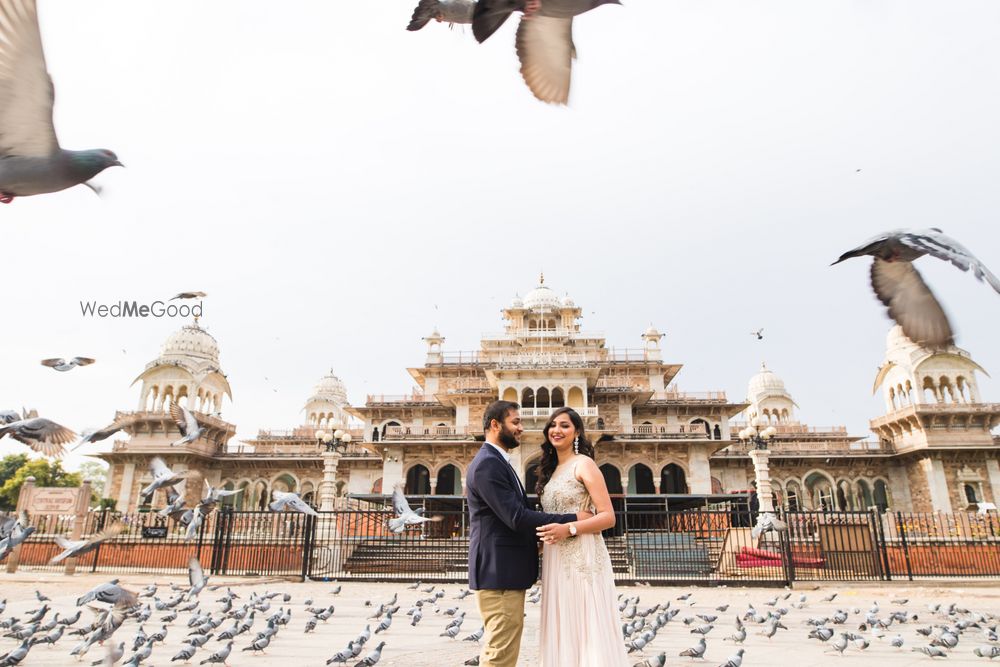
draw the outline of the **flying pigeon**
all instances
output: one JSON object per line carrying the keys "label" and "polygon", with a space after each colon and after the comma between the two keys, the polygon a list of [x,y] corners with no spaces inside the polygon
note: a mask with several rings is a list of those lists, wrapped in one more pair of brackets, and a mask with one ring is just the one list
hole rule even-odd
{"label": "flying pigeon", "polygon": [[76,356],[68,361],[62,358],[55,358],[43,359],[40,363],[44,366],[50,367],[57,371],[66,372],[78,366],[85,366],[94,363],[96,359]]}
{"label": "flying pigeon", "polygon": [[489,38],[516,9],[524,12],[516,34],[516,49],[521,65],[521,73],[532,94],[545,103],[567,104],[569,95],[572,61],[577,56],[572,36],[572,18],[604,4],[622,4],[616,0],[480,0],[476,6],[473,18],[473,34],[480,43]]}
{"label": "flying pigeon", "polygon": [[49,457],[60,458],[65,452],[65,444],[72,441],[76,434],[71,430],[50,420],[38,417],[33,417],[12,422],[0,427],[0,439],[7,435],[28,446],[35,451]]}
{"label": "flying pigeon", "polygon": [[770,532],[782,533],[787,530],[787,525],[782,521],[770,513],[762,513],[759,518],[756,526],[754,526],[751,532],[753,538],[755,539],[761,535]]}
{"label": "flying pigeon", "polygon": [[71,151],[60,148],[53,124],[54,88],[47,69],[39,27],[35,0],[0,0],[0,202],[9,203],[16,197],[56,192],[80,184],[96,189],[89,181],[108,167],[122,165],[113,151],[102,149]]}
{"label": "flying pigeon", "polygon": [[121,430],[124,424],[116,421],[111,424],[101,429],[89,429],[84,431],[81,435],[80,439],[69,451],[74,451],[81,446],[88,443],[94,443],[105,440]]}
{"label": "flying pigeon", "polygon": [[171,402],[170,409],[170,414],[172,419],[176,422],[183,437],[179,440],[171,443],[171,446],[181,445],[196,441],[202,435],[203,430],[199,423],[192,413],[187,408]]}
{"label": "flying pigeon", "polygon": [[18,545],[24,542],[37,529],[33,526],[28,525],[28,517],[26,512],[22,511],[17,518],[10,518],[4,524],[0,532],[4,536],[0,540],[0,562],[7,557],[13,550]]}
{"label": "flying pigeon", "polygon": [[913,265],[913,261],[927,254],[951,263],[963,271],[972,270],[974,276],[981,281],[985,281],[1000,294],[1000,280],[963,246],[936,228],[914,231],[900,229],[891,231],[869,240],[862,245],[841,255],[833,264],[855,257],[870,255],[874,258],[870,269],[871,284],[876,296],[887,308],[889,316],[900,326],[908,339],[921,346],[931,348],[942,348],[954,344],[954,334],[948,318],[941,305]]}
{"label": "flying pigeon", "polygon": [[410,22],[406,29],[410,31],[417,31],[424,27],[429,21],[433,19],[439,22],[446,22],[450,24],[471,24],[473,20],[473,14],[476,4],[476,0],[420,0],[414,11]]}
{"label": "flying pigeon", "polygon": [[114,605],[121,603],[124,607],[134,607],[138,602],[135,594],[125,589],[121,588],[118,584],[119,579],[115,579],[110,582],[101,584],[77,599],[76,605],[81,606],[89,602],[94,601]]}
{"label": "flying pigeon", "polygon": [[186,476],[186,472],[174,473],[165,463],[161,457],[153,457],[150,462],[149,467],[149,471],[153,477],[153,481],[141,490],[139,494],[148,499],[155,491],[161,488],[170,488],[184,480]]}
{"label": "flying pigeon", "polygon": [[754,331],[750,332],[750,335],[755,336],[758,340],[762,340],[763,338],[763,328],[761,328]]}
{"label": "flying pigeon", "polygon": [[391,531],[398,534],[403,532],[408,525],[418,525],[423,523],[440,521],[444,518],[440,516],[429,517],[425,517],[418,514],[411,509],[403,493],[402,485],[398,483],[394,487],[392,498],[393,506],[396,517],[388,520],[388,526]]}
{"label": "flying pigeon", "polygon": [[51,559],[50,563],[56,563],[70,557],[78,557],[87,553],[95,549],[103,542],[122,533],[125,527],[123,523],[119,522],[115,522],[103,530],[85,540],[71,541],[62,536],[55,536],[55,542],[63,551]]}
{"label": "flying pigeon", "polygon": [[191,292],[182,292],[170,298],[169,300],[184,299],[189,299],[205,297],[208,295],[204,292],[198,291],[193,291]]}
{"label": "flying pigeon", "polygon": [[279,512],[291,510],[310,515],[317,516],[319,514],[295,493],[272,490],[273,502],[269,504],[269,509],[275,512]]}
{"label": "flying pigeon", "polygon": [[203,570],[197,557],[192,556],[189,561],[189,567],[188,569],[190,588],[187,594],[189,598],[197,597],[200,592],[204,589],[208,579],[204,574]]}

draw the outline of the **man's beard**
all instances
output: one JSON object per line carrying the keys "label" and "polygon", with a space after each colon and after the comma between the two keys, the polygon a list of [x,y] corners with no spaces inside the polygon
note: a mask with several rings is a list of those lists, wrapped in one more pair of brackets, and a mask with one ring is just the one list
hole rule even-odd
{"label": "man's beard", "polygon": [[512,431],[507,430],[506,427],[502,426],[498,438],[500,445],[509,450],[519,447],[520,443]]}

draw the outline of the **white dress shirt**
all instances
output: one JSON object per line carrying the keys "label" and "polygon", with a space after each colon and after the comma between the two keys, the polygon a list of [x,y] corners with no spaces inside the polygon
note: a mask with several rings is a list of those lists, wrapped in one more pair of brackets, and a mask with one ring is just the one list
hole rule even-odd
{"label": "white dress shirt", "polygon": [[505,449],[494,443],[487,440],[486,442],[497,450],[508,464],[512,471],[521,490],[524,491],[524,487],[517,472],[513,467],[509,453]]}

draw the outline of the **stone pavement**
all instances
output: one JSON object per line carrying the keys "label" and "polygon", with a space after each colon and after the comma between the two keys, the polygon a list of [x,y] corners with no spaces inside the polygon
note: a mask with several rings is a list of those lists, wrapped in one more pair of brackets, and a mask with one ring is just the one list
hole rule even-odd
{"label": "stone pavement", "polygon": [[[1000,614],[1000,587],[979,582],[941,583],[848,584],[820,588],[801,584],[793,591],[769,588],[693,588],[621,587],[619,593],[641,596],[640,608],[668,601],[682,610],[632,663],[665,650],[668,665],[722,665],[735,651],[732,642],[722,640],[733,632],[734,617],[752,603],[760,610],[771,609],[763,604],[776,595],[792,594],[788,600],[780,600],[778,605],[787,607],[805,593],[808,605],[802,610],[792,609],[784,619],[789,631],[780,630],[772,640],[758,634],[757,626],[748,625],[743,666],[793,664],[799,666],[854,664],[893,667],[925,664],[933,659],[909,649],[928,642],[915,633],[916,628],[944,621],[942,616],[933,621],[928,602],[953,603],[986,614]],[[418,627],[411,627],[405,612],[422,594],[401,584],[346,582],[339,584],[311,582],[295,583],[273,579],[212,577],[209,583],[231,585],[244,601],[251,592],[280,591],[291,594],[292,621],[279,632],[263,655],[240,651],[249,644],[250,636],[238,636],[228,663],[233,666],[262,666],[305,667],[320,666],[361,631],[373,610],[363,604],[369,598],[377,606],[398,591],[400,608],[390,629],[367,643],[362,658],[382,639],[387,642],[380,665],[415,667],[456,667],[477,654],[477,645],[459,640],[478,629],[480,622],[473,596],[455,602],[460,585],[443,585],[446,595],[439,607],[457,606],[468,613],[458,640],[439,636],[450,618],[428,610]],[[906,642],[903,649],[894,649],[884,640],[872,639],[870,648],[862,651],[852,645],[841,658],[815,639],[808,639],[807,617],[831,615],[836,609],[862,610],[836,629],[858,632],[865,613],[876,599],[881,605],[880,617],[901,609],[918,615],[918,620],[886,630],[887,638],[899,632]],[[53,611],[73,613],[77,596],[110,578],[106,575],[81,574],[74,576],[20,572],[14,575],[0,574],[0,596],[8,600],[3,619],[39,607],[34,595],[35,588],[52,598]],[[68,655],[78,638],[65,636],[56,646],[35,646],[22,664],[61,666],[89,663],[103,657],[103,648],[94,647],[79,664]],[[706,657],[702,662],[678,657],[679,652],[696,643],[697,635],[681,619],[700,613],[719,614],[715,630],[709,633]],[[181,645],[189,615],[183,612],[168,628],[166,643],[156,647],[144,665],[168,665]],[[988,664],[987,660],[972,655],[973,647],[988,645],[981,631],[969,628],[949,655],[948,664]],[[519,666],[537,665],[539,605],[529,604]],[[136,591],[153,581],[162,587],[158,597],[168,598],[170,581],[186,586],[186,578],[177,576],[121,575],[122,584]],[[302,633],[307,617],[303,602],[311,597],[315,607],[333,604],[337,609],[329,622],[319,623],[313,634]],[[137,627],[130,619],[114,637],[130,646]],[[203,606],[213,611],[222,592],[206,590],[200,596]],[[198,664],[218,646],[213,638],[195,657],[191,664]],[[149,634],[159,629],[164,612],[156,612],[144,628]],[[0,653],[18,645],[14,639],[0,637]],[[836,590],[840,594],[832,604],[819,601]],[[910,598],[906,605],[889,604],[891,599]],[[731,605],[726,613],[715,612],[715,607],[727,603]],[[272,612],[283,605],[280,596],[272,601]],[[687,602],[676,601],[679,594],[693,593]],[[259,613],[253,633],[265,626]],[[339,595],[330,594],[336,584],[344,587]],[[86,610],[78,626],[89,619]]]}

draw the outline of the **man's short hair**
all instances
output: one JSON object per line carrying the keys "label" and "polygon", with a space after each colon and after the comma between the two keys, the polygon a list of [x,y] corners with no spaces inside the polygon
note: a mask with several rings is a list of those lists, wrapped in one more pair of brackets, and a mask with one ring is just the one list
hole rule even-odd
{"label": "man's short hair", "polygon": [[490,431],[490,425],[493,420],[497,420],[499,424],[503,423],[509,412],[519,410],[520,408],[519,403],[503,400],[497,400],[488,406],[484,412],[483,421],[483,427],[484,433]]}

